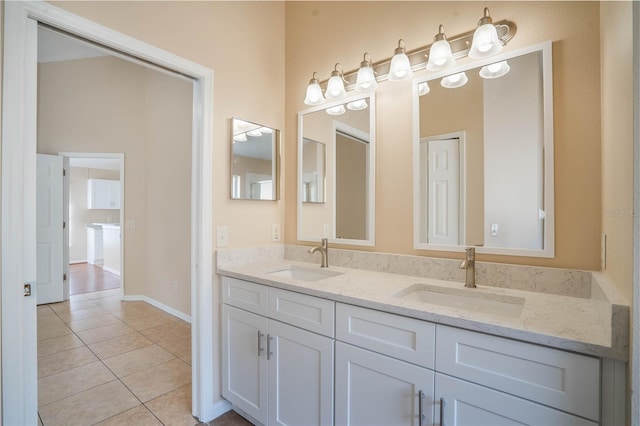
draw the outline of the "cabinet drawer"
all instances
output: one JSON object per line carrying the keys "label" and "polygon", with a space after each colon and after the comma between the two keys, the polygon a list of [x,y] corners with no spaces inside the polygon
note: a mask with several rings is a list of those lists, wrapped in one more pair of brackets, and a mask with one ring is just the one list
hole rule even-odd
{"label": "cabinet drawer", "polygon": [[600,393],[600,363],[599,359],[499,337],[438,325],[436,335],[437,347],[436,370],[441,372],[566,411],[597,421],[599,417]]}
{"label": "cabinet drawer", "polygon": [[268,287],[250,282],[229,277],[222,277],[222,299],[224,303],[252,312],[265,316],[268,316]]}
{"label": "cabinet drawer", "polygon": [[310,331],[330,337],[334,337],[334,324],[335,302],[311,296],[274,288],[269,288],[268,298],[269,302],[269,317]]}
{"label": "cabinet drawer", "polygon": [[383,354],[432,369],[434,368],[435,325],[428,322],[359,307],[338,303],[336,307],[336,339]]}

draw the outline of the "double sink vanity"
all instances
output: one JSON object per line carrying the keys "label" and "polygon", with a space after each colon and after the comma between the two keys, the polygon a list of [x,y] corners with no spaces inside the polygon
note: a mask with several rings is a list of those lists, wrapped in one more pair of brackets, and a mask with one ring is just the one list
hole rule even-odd
{"label": "double sink vanity", "polygon": [[287,246],[283,248],[242,249],[218,252],[218,272],[222,277],[223,395],[236,409],[256,424],[415,425],[451,425],[500,424],[507,419],[527,424],[588,425],[605,424],[612,408],[607,400],[616,395],[609,386],[611,372],[627,361],[629,308],[598,273],[483,263],[477,263],[478,288],[465,288],[458,261],[331,249],[331,267],[321,269],[318,254],[308,253],[308,246]]}

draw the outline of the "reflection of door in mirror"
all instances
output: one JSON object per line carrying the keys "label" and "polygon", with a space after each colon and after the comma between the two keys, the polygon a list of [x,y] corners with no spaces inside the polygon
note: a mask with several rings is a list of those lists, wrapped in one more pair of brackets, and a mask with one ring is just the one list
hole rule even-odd
{"label": "reflection of door in mirror", "polygon": [[326,153],[325,144],[304,137],[302,151],[302,202],[307,203],[325,203],[325,157]]}
{"label": "reflection of door in mirror", "polygon": [[367,204],[367,176],[368,140],[349,134],[345,131],[336,130],[336,166],[335,170],[336,200],[336,238],[362,240],[367,239],[367,216],[366,212]]}

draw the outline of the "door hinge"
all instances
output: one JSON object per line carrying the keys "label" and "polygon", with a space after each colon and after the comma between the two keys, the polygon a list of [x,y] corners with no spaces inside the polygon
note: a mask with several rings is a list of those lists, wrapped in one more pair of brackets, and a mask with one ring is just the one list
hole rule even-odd
{"label": "door hinge", "polygon": [[63,177],[66,176],[66,171],[67,170],[63,169]]}
{"label": "door hinge", "polygon": [[28,297],[31,296],[31,284],[25,283],[24,286],[24,297]]}
{"label": "door hinge", "polygon": [[66,223],[67,222],[63,221],[63,229],[66,229]]}
{"label": "door hinge", "polygon": [[63,281],[66,281],[67,279],[67,274],[65,274],[67,273],[63,274]]}

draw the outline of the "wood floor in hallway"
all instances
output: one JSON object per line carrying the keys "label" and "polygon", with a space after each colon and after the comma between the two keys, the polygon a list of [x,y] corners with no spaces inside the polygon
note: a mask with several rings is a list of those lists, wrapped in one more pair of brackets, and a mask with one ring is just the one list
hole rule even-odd
{"label": "wood floor in hallway", "polygon": [[69,291],[70,295],[75,295],[93,292],[120,288],[121,282],[120,277],[114,274],[105,271],[99,266],[87,263],[69,264]]}

